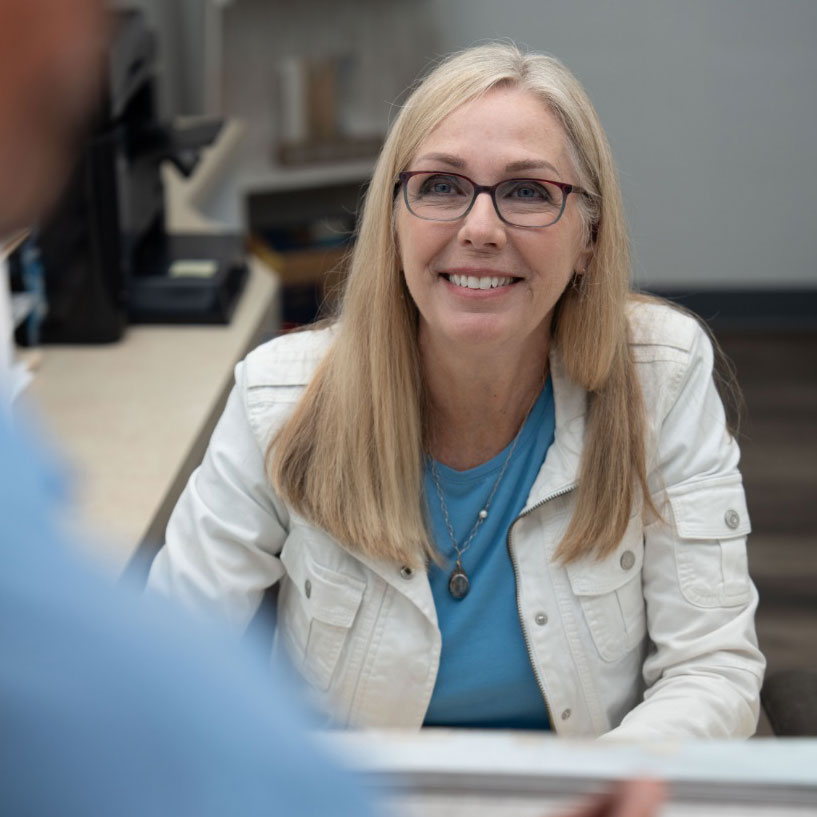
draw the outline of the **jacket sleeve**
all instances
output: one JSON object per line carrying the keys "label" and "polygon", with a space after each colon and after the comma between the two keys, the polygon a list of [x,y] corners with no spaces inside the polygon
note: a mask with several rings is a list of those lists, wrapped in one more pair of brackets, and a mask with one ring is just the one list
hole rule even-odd
{"label": "jacket sleeve", "polygon": [[758,648],[754,624],[758,595],[748,573],[745,538],[750,528],[738,462],[739,446],[727,431],[724,410],[712,378],[713,350],[702,328],[697,327],[686,368],[680,370],[678,387],[665,390],[673,397],[658,430],[657,463],[652,475],[652,499],[663,518],[646,525],[643,586],[651,645],[643,666],[646,689],[643,699],[607,737],[625,739],[680,737],[749,737],[755,732],[759,711],[759,693],[766,662]]}
{"label": "jacket sleeve", "polygon": [[236,366],[236,382],[211,439],[202,463],[190,478],[170,518],[164,546],[155,558],[148,580],[148,590],[176,599],[197,613],[217,618],[236,631],[244,631],[260,604],[265,589],[277,582],[285,572],[278,556],[285,540],[289,522],[286,508],[273,492],[265,474],[264,453],[251,426],[247,399],[245,363]]}

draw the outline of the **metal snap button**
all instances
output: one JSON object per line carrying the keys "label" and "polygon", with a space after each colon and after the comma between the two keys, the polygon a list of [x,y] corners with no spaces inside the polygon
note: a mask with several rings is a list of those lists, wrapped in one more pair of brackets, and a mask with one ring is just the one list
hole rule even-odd
{"label": "metal snap button", "polygon": [[305,582],[304,587],[305,594],[307,598],[311,597],[312,586],[311,582],[308,578]]}
{"label": "metal snap button", "polygon": [[561,714],[561,719],[565,721],[569,719],[570,718],[572,713],[570,709],[565,709]]}
{"label": "metal snap button", "polygon": [[731,530],[737,529],[740,523],[740,516],[738,512],[733,509],[729,509],[725,514],[725,522],[728,528],[733,529]]}
{"label": "metal snap button", "polygon": [[407,580],[413,578],[414,571],[411,567],[407,566],[403,566],[400,570],[400,574],[402,578]]}
{"label": "metal snap button", "polygon": [[548,622],[548,618],[546,614],[541,612],[535,615],[535,620],[536,624],[542,626]]}
{"label": "metal snap button", "polygon": [[634,566],[635,562],[635,556],[633,552],[628,550],[621,555],[620,562],[622,569],[626,570],[630,570]]}

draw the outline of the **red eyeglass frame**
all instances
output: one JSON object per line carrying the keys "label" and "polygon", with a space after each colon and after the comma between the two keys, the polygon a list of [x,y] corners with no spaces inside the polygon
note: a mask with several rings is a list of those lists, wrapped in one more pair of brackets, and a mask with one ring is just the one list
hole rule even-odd
{"label": "red eyeglass frame", "polygon": [[[540,229],[557,223],[562,216],[566,207],[568,197],[570,193],[589,196],[589,193],[580,186],[548,179],[532,178],[513,178],[505,179],[493,185],[480,185],[465,175],[449,171],[435,170],[423,170],[421,171],[403,171],[399,173],[397,184],[402,185],[404,201],[409,211],[416,217],[430,221],[436,221],[444,223],[457,221],[467,216],[476,201],[477,196],[484,192],[489,194],[495,210],[500,220],[511,226],[530,229]],[[500,211],[496,199],[496,190],[501,186],[510,182],[526,182],[524,181],[548,183],[557,187],[563,192],[561,211],[554,220],[545,225],[521,225],[513,223],[504,217]],[[470,184],[474,191],[472,199],[465,211],[454,218],[446,219],[431,219],[419,215],[413,211],[408,199],[408,183],[411,178],[420,175],[442,175],[462,179]]]}

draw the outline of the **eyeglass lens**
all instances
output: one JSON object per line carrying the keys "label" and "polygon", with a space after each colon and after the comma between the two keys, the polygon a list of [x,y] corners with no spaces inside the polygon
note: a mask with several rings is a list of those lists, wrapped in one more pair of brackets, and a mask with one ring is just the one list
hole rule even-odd
{"label": "eyeglass lens", "polygon": [[[542,227],[551,225],[560,218],[564,205],[564,194],[561,188],[545,181],[512,179],[502,183],[496,188],[494,201],[503,219],[516,226]],[[406,181],[406,200],[409,210],[418,217],[430,220],[449,221],[461,218],[470,207],[474,198],[474,186],[466,178],[436,172],[413,175]]]}

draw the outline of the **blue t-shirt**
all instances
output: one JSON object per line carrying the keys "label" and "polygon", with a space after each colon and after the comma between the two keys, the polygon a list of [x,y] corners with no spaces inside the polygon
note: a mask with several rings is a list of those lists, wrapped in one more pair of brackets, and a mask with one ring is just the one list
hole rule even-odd
{"label": "blue t-shirt", "polygon": [[[424,486],[432,532],[439,551],[450,559],[447,567],[430,566],[429,577],[442,637],[442,651],[438,676],[425,721],[426,725],[464,726],[482,728],[549,728],[546,706],[531,665],[518,614],[515,576],[507,545],[508,528],[522,510],[554,436],[555,419],[552,386],[549,378],[521,431],[519,441],[490,506],[488,514],[461,560],[470,581],[470,592],[460,601],[450,595],[448,581],[456,560],[430,467],[426,467]],[[472,469],[457,471],[436,462],[436,468],[457,543],[464,543],[509,454],[510,446],[489,461]]]}
{"label": "blue t-shirt", "polygon": [[189,623],[175,606],[113,586],[71,554],[54,521],[58,483],[35,446],[10,430],[0,404],[0,812],[11,815],[33,814],[69,817],[169,815],[176,817],[300,815],[357,817],[370,814],[365,798],[349,778],[323,759],[304,733],[304,723],[287,682],[268,670],[268,660],[252,656],[227,637]]}

